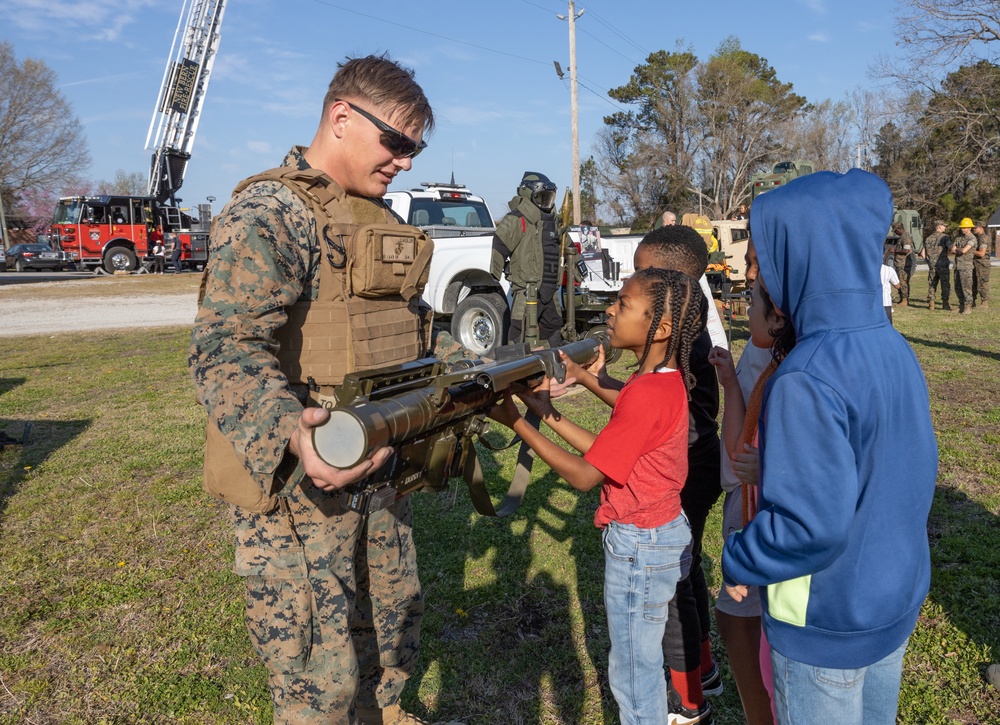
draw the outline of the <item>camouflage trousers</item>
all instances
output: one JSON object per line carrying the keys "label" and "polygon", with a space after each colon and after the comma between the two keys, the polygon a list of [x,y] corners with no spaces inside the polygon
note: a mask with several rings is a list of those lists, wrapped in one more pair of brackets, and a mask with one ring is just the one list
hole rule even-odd
{"label": "camouflage trousers", "polygon": [[958,298],[959,305],[964,308],[970,308],[972,303],[972,279],[973,271],[971,265],[964,265],[960,266],[956,264],[954,276],[954,282],[956,294]]}
{"label": "camouflage trousers", "polygon": [[913,270],[913,259],[912,255],[904,255],[892,254],[893,266],[899,279],[900,285],[899,289],[900,297],[900,301],[909,299],[910,278]]}
{"label": "camouflage trousers", "polygon": [[342,507],[339,493],[324,493],[306,479],[272,514],[262,515],[232,507],[237,543],[235,572],[245,578],[247,622],[254,648],[268,669],[275,723],[319,723],[341,725],[356,723],[355,707],[382,707],[395,704],[416,662],[423,602],[417,577],[410,498],[403,498],[387,509],[363,517]]}
{"label": "camouflage trousers", "polygon": [[974,260],[972,287],[972,298],[974,302],[978,296],[979,302],[988,302],[989,298],[989,290],[990,272],[991,266],[989,257]]}
{"label": "camouflage trousers", "polygon": [[933,264],[929,264],[928,279],[928,301],[934,301],[936,290],[940,281],[943,305],[948,305],[951,291],[950,278],[950,269],[948,257],[942,254],[942,259]]}

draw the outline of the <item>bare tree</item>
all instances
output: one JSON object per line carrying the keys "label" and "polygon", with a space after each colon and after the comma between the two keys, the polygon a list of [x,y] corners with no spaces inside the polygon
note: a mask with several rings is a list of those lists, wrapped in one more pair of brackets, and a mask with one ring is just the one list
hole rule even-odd
{"label": "bare tree", "polygon": [[850,132],[851,124],[851,109],[846,101],[835,102],[828,99],[810,108],[804,115],[794,117],[788,121],[784,135],[784,149],[788,154],[788,158],[801,158],[813,160],[817,169],[845,172],[855,164],[851,154],[855,146]]}
{"label": "bare tree", "polygon": [[96,186],[96,192],[100,194],[119,195],[132,195],[141,196],[146,194],[148,181],[148,177],[141,172],[127,172],[122,169],[117,169],[113,181],[100,181]]}
{"label": "bare tree", "polygon": [[1000,0],[901,0],[897,15],[898,41],[911,68],[927,68],[930,64],[943,68],[951,65],[957,61],[981,57],[996,58],[1000,53]]}
{"label": "bare tree", "polygon": [[73,115],[68,103],[57,89],[55,73],[41,61],[30,59],[18,64],[11,42],[0,42],[0,192],[8,209],[17,207],[20,197],[29,190],[56,187],[75,182],[79,174],[90,162],[85,138],[80,123]]}

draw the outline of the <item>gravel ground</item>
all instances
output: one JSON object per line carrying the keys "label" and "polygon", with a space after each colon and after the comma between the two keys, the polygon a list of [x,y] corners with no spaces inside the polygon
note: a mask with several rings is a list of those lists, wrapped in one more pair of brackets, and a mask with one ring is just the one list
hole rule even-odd
{"label": "gravel ground", "polygon": [[197,310],[196,293],[185,294],[128,296],[94,296],[42,299],[30,289],[31,285],[25,285],[24,294],[7,294],[0,304],[0,337],[107,329],[117,329],[182,325],[191,326]]}

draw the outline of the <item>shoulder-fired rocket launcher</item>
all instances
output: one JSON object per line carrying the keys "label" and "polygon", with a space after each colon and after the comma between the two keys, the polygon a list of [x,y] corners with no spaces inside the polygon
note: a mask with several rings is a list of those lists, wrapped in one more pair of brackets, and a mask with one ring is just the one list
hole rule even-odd
{"label": "shoulder-fired rocket launcher", "polygon": [[523,491],[511,490],[499,510],[495,510],[483,483],[482,472],[472,443],[488,431],[487,413],[506,391],[514,393],[532,388],[546,376],[565,381],[566,369],[559,352],[584,367],[596,360],[600,346],[609,347],[606,335],[573,342],[555,349],[528,350],[526,345],[511,345],[498,349],[496,361],[462,361],[450,366],[434,358],[348,375],[336,392],[336,404],[327,423],[312,430],[316,452],[326,463],[339,468],[351,468],[385,445],[394,448],[394,455],[376,472],[345,490],[345,503],[349,508],[364,513],[379,509],[416,490],[446,491],[449,477],[464,476],[477,511],[488,516],[506,516],[518,507]]}

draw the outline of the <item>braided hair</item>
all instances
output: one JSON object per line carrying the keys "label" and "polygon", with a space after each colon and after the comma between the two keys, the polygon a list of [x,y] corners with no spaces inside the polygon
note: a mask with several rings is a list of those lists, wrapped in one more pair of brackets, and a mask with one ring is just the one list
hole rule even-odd
{"label": "braided hair", "polygon": [[677,366],[689,391],[695,386],[695,377],[691,371],[690,356],[694,342],[706,327],[708,303],[697,281],[687,275],[677,271],[658,268],[646,268],[634,274],[630,279],[639,283],[652,304],[650,328],[643,353],[637,364],[641,368],[648,356],[657,328],[664,314],[668,314],[671,325],[670,341],[664,358],[657,367],[665,365],[676,355]]}

